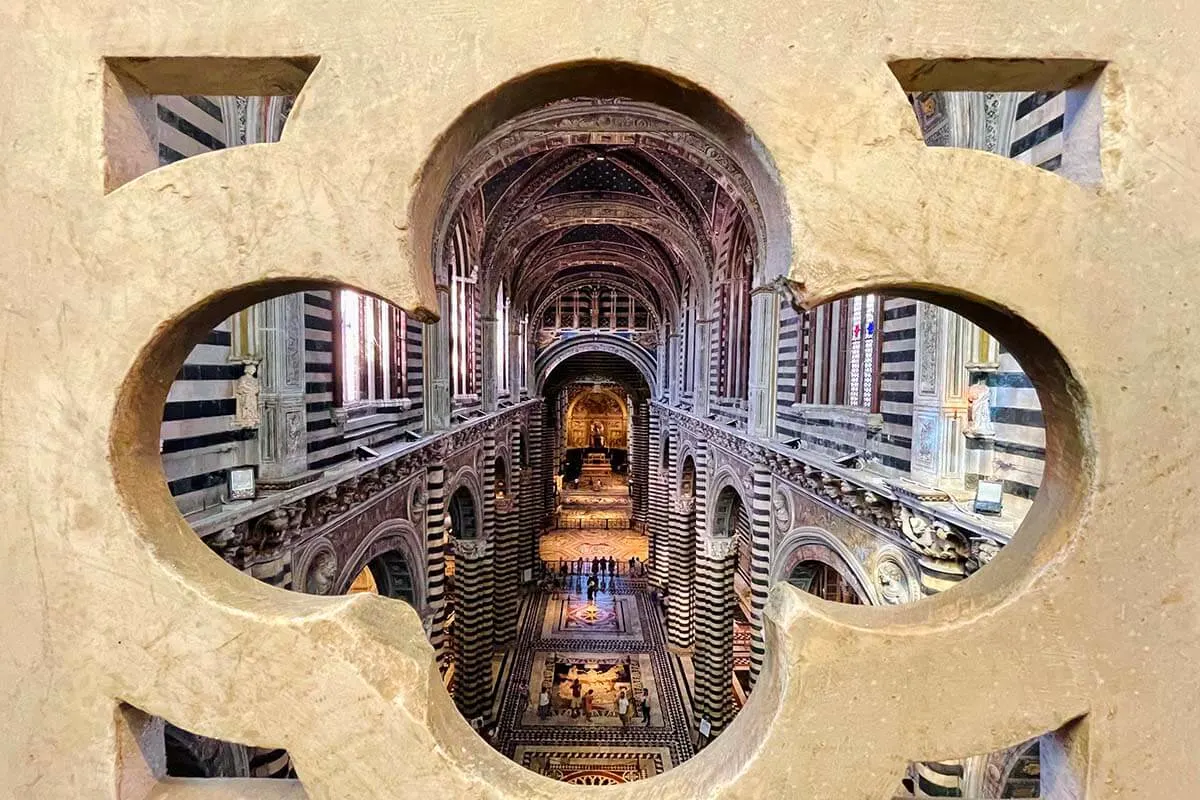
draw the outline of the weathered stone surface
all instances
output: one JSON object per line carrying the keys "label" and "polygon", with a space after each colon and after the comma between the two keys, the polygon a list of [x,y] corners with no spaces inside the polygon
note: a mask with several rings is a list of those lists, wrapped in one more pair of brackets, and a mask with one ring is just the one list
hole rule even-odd
{"label": "weathered stone surface", "polygon": [[[0,388],[3,537],[0,782],[15,797],[136,797],[149,783],[126,776],[115,709],[122,700],[201,734],[291,751],[309,797],[570,797],[586,793],[525,772],[474,738],[442,689],[416,614],[375,597],[322,598],[275,591],[227,567],[186,528],[162,484],[156,438],[161,399],[189,344],[237,305],[309,281],[344,281],[413,308],[436,308],[428,260],[433,220],[455,158],[492,124],[523,109],[519,86],[449,129],[469,105],[521,74],[575,59],[625,59],[699,83],[746,120],[771,155],[789,205],[791,275],[813,304],[861,287],[895,286],[933,293],[958,311],[965,296],[986,300],[972,316],[1012,345],[1042,385],[1050,442],[1044,486],[1022,533],[967,585],[906,608],[829,607],[780,587],[769,610],[769,662],[745,711],[705,754],[649,783],[609,790],[610,797],[886,797],[909,760],[960,756],[1011,745],[1088,713],[1088,798],[1188,798],[1200,792],[1200,704],[1197,544],[1190,517],[1200,433],[1190,402],[1200,374],[1192,319],[1200,241],[1194,225],[1200,145],[1199,9],[1158,1],[1099,8],[1086,0],[859,4],[818,0],[576,5],[531,0],[421,5],[362,0],[339,10],[313,0],[192,5],[16,0],[0,13],[5,72],[0,109],[0,264],[5,275],[3,384]],[[1103,185],[1093,190],[985,153],[927,149],[887,62],[890,58],[1085,57],[1112,62],[1104,76]],[[105,194],[105,143],[137,141],[105,134],[104,56],[320,56],[279,144],[249,146],[158,169]],[[928,88],[1012,88],[999,61],[926,73]],[[249,91],[199,62],[200,72],[173,65],[163,92]],[[248,797],[283,791],[216,782],[205,787],[159,786],[157,797]],[[147,163],[134,151],[108,153],[110,173]],[[111,133],[132,119],[110,95]],[[288,82],[296,76],[272,61],[263,80]],[[1059,347],[1060,362],[1030,333],[1035,329]],[[580,94],[579,84],[562,83],[558,97]],[[789,251],[776,229],[776,264]]]}

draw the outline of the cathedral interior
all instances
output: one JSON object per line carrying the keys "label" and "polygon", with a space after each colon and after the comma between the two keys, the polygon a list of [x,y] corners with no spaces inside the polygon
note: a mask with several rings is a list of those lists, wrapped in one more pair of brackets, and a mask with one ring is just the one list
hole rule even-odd
{"label": "cathedral interior", "polygon": [[[161,426],[162,465],[171,494],[196,534],[231,566],[276,587],[321,595],[368,592],[407,602],[420,615],[446,688],[464,718],[494,748],[534,772],[579,785],[611,785],[653,777],[688,760],[725,730],[752,692],[764,662],[762,615],[770,587],[782,581],[829,602],[874,606],[912,603],[969,579],[1010,542],[1038,492],[1046,457],[1046,430],[1036,388],[1003,340],[935,302],[897,292],[856,294],[805,309],[799,288],[777,273],[770,250],[779,199],[758,183],[771,166],[730,138],[732,119],[694,119],[665,107],[622,97],[583,97],[550,102],[497,125],[456,167],[436,230],[438,320],[420,320],[371,295],[338,285],[279,295],[238,311],[196,343],[169,389]],[[929,146],[982,149],[1050,172],[1061,168],[1074,124],[1067,92],[913,92],[910,103]],[[294,97],[159,96],[155,133],[162,165],[217,149],[279,139]],[[1054,732],[1002,751],[913,764],[896,777],[896,797],[1028,798],[1041,796],[1041,771],[1055,764]],[[288,752],[215,741],[165,723],[167,773],[182,777],[292,777]]]}
{"label": "cathedral interior", "polygon": [[559,0],[147,3],[112,0],[14,0],[1,10],[0,270],[5,276],[0,369],[0,562],[0,799],[197,800],[573,800],[758,800],[1186,800],[1200,797],[1200,542],[1190,522],[1200,424],[1189,403],[1200,381],[1195,308],[1200,109],[1200,9],[1162,0],[1133,4],[885,0],[679,0],[567,4]]}

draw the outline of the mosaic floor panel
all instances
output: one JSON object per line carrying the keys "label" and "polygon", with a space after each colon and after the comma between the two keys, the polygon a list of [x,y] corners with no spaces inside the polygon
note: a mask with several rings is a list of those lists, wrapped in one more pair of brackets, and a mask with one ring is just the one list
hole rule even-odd
{"label": "mosaic floor panel", "polygon": [[578,785],[614,785],[652,777],[672,767],[669,748],[588,747],[556,748],[551,747],[519,746],[513,754],[515,760],[527,768],[551,778]]}
{"label": "mosaic floor panel", "polygon": [[[566,782],[593,786],[621,783],[656,775],[689,758],[694,752],[685,697],[675,678],[660,616],[637,581],[620,578],[610,581],[592,604],[587,601],[581,580],[571,580],[566,590],[528,595],[522,607],[521,627],[505,685],[501,687],[494,744],[500,751],[533,770]],[[646,538],[630,530],[614,531],[558,531],[542,536],[541,558],[549,562],[611,556],[625,564],[631,555],[645,560]],[[651,724],[647,728],[635,708],[626,725],[617,714],[617,699],[621,690],[638,694],[649,691]],[[571,708],[573,681],[594,693],[591,719]],[[537,699],[541,686],[551,687],[552,710],[543,717],[538,714]]]}
{"label": "mosaic floor panel", "polygon": [[591,530],[557,530],[542,534],[540,548],[542,560],[555,565],[561,560],[573,561],[581,556],[587,561],[595,557],[612,557],[625,565],[632,556],[644,562],[648,557],[648,540],[645,535],[625,529],[619,530]]}
{"label": "mosaic floor panel", "polygon": [[[641,719],[634,720],[632,711],[625,722],[618,715],[618,696],[623,690],[627,697],[640,696],[645,688],[655,697],[658,693],[650,655],[646,653],[545,652],[539,651],[534,653],[529,685],[528,707],[521,718],[521,725],[537,726],[602,727],[618,728],[643,724]],[[592,692],[592,710],[590,716],[581,708],[572,708],[572,688],[575,681],[579,682],[582,695]],[[551,709],[545,719],[539,716],[536,704],[541,686],[550,687]],[[665,726],[661,708],[652,702],[650,728]]]}
{"label": "mosaic floor panel", "polygon": [[601,592],[594,602],[589,602],[579,593],[580,589],[576,588],[565,596],[559,595],[549,601],[541,632],[541,639],[551,639],[561,637],[604,637],[642,641],[641,621],[636,609],[636,601],[632,595],[614,595]]}

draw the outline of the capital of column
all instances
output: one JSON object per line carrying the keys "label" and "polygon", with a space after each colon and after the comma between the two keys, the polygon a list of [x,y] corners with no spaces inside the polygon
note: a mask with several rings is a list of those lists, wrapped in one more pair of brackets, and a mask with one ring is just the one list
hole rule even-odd
{"label": "capital of column", "polygon": [[733,537],[712,537],[706,536],[700,538],[700,545],[706,557],[711,560],[720,561],[728,559],[735,555],[737,551],[737,540]]}
{"label": "capital of column", "polygon": [[485,555],[487,547],[487,540],[483,538],[475,538],[471,539],[462,538],[454,540],[454,552],[456,556],[469,560],[476,560],[481,558]]}
{"label": "capital of column", "polygon": [[690,514],[695,511],[696,503],[694,496],[677,493],[672,494],[672,506],[675,511],[681,514],[686,515]]}

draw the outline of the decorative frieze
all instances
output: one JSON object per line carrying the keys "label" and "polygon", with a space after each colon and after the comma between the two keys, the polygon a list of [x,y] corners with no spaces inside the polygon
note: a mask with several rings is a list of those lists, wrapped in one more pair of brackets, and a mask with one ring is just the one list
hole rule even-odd
{"label": "decorative frieze", "polygon": [[[751,440],[735,432],[669,406],[656,404],[658,411],[680,430],[710,445],[714,465],[723,461],[732,465],[731,457],[747,464],[766,464],[777,479],[785,480],[801,492],[826,505],[852,515],[881,535],[919,554],[961,574],[969,574],[988,562],[1007,541],[1008,535],[1000,532],[971,528],[942,510],[925,504],[949,502],[951,497],[943,491],[900,482],[889,482],[858,469],[847,469],[813,454],[787,451],[771,443]],[[784,533],[790,529],[792,512],[785,492],[776,491],[772,499],[772,513],[777,532]],[[737,470],[748,497],[751,493],[749,470]],[[684,499],[674,496],[671,507],[683,513],[682,507],[675,508]]]}

